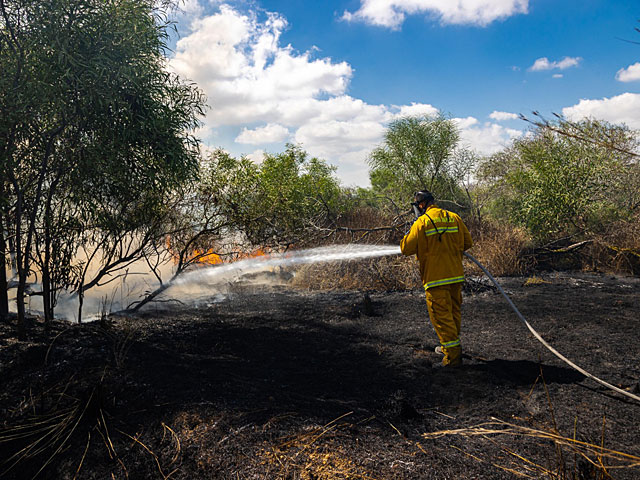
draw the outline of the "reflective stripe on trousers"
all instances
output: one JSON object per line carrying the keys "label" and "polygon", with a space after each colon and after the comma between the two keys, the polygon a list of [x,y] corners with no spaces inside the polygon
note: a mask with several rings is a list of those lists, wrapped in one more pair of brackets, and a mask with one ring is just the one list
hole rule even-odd
{"label": "reflective stripe on trousers", "polygon": [[425,285],[424,286],[425,290],[435,287],[455,283],[460,283],[464,281],[464,276],[458,276],[456,277],[452,277],[429,282]]}
{"label": "reflective stripe on trousers", "polygon": [[459,337],[458,339],[456,339],[456,340],[442,344],[440,345],[444,348],[450,348],[458,346],[462,345],[461,344]]}

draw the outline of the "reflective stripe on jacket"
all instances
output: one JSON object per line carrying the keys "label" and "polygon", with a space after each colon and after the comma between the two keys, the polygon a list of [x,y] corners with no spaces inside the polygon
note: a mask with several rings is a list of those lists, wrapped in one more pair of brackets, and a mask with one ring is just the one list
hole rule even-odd
{"label": "reflective stripe on jacket", "polygon": [[409,232],[402,240],[400,245],[403,255],[417,255],[422,281],[425,289],[464,281],[464,273],[462,263],[462,253],[473,245],[470,233],[460,217],[456,214],[440,208],[435,205],[431,205],[424,214],[415,221]]}

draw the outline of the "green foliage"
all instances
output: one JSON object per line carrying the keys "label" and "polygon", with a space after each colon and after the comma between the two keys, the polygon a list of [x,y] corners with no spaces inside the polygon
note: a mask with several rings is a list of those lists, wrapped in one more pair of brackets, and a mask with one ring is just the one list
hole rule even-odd
{"label": "green foliage", "polygon": [[111,251],[126,235],[146,237],[157,225],[157,218],[167,213],[166,204],[175,189],[196,179],[198,168],[197,140],[189,133],[196,126],[204,105],[204,98],[198,90],[166,71],[167,21],[154,0],[54,0],[48,1],[19,0],[1,3],[0,38],[0,106],[4,114],[0,126],[0,168],[3,174],[3,202],[8,232],[14,239],[22,284],[30,272],[30,261],[35,258],[46,280],[48,273],[82,271],[87,269],[60,269],[57,251],[66,251],[64,261],[68,261],[77,248],[98,242]]}
{"label": "green foliage", "polygon": [[541,128],[533,132],[531,136],[515,141],[511,147],[489,158],[480,166],[479,177],[489,200],[489,210],[496,216],[504,218],[524,227],[538,240],[550,240],[563,236],[598,231],[617,219],[629,216],[638,205],[637,163],[629,153],[633,150],[636,140],[635,134],[625,127],[589,120],[575,124],[559,126],[568,134],[559,134],[548,128]]}
{"label": "green foliage", "polygon": [[385,135],[384,142],[371,153],[369,161],[372,190],[378,194],[387,196],[396,202],[406,204],[416,191],[426,188],[433,192],[436,198],[459,202],[464,198],[460,185],[463,173],[462,164],[468,160],[469,155],[458,153],[456,149],[459,139],[459,132],[453,121],[441,115],[436,117],[405,117],[391,123]]}
{"label": "green foliage", "polygon": [[203,189],[213,192],[222,214],[237,232],[241,232],[254,245],[265,245],[303,243],[321,229],[331,224],[344,208],[342,192],[333,167],[322,160],[308,157],[307,153],[297,146],[287,145],[286,151],[278,154],[267,154],[261,164],[257,165],[245,158],[237,159],[220,150],[214,152],[208,160],[203,175]]}

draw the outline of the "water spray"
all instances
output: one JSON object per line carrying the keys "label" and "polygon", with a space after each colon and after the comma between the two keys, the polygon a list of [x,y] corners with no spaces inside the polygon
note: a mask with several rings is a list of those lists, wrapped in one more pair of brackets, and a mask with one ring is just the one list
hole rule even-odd
{"label": "water spray", "polygon": [[391,245],[332,245],[334,246],[321,247],[246,259],[231,263],[217,265],[192,271],[179,277],[173,284],[180,285],[210,281],[218,281],[229,275],[244,275],[262,272],[271,268],[289,266],[337,261],[344,261],[401,254],[400,247]]}

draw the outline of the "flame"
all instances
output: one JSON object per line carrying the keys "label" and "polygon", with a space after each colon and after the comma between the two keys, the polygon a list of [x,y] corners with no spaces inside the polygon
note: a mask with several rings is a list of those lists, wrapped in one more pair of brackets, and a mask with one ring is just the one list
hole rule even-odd
{"label": "flame", "polygon": [[[216,265],[224,263],[222,257],[216,253],[212,247],[205,251],[196,248],[191,251],[186,258],[185,261],[191,261],[197,264]],[[166,245],[167,249],[172,255],[174,263],[178,264],[180,260],[180,255],[179,250],[173,247],[171,236],[166,236]]]}
{"label": "flame", "polygon": [[238,254],[238,256],[236,260],[240,260],[254,258],[265,256],[269,254],[270,253],[266,252],[263,248],[259,248],[247,253],[242,253]]}
{"label": "flame", "polygon": [[[214,248],[210,248],[206,250],[193,249],[188,256],[186,260],[191,259],[191,262],[195,264],[208,265],[218,265],[225,262],[221,256],[215,252]],[[260,247],[248,252],[237,253],[230,255],[228,255],[226,261],[230,262],[266,256],[272,253],[269,248]],[[178,264],[180,258],[179,253],[172,244],[171,238],[167,235],[166,240],[166,247],[173,257],[174,264]]]}
{"label": "flame", "polygon": [[213,249],[209,248],[206,252],[200,252],[199,250],[195,249],[191,257],[197,260],[194,260],[199,263],[211,265],[215,265],[223,263],[222,259],[219,254],[214,253]]}
{"label": "flame", "polygon": [[259,248],[254,251],[250,253],[249,252],[248,258],[254,258],[262,256],[266,256],[268,254],[261,248]]}

